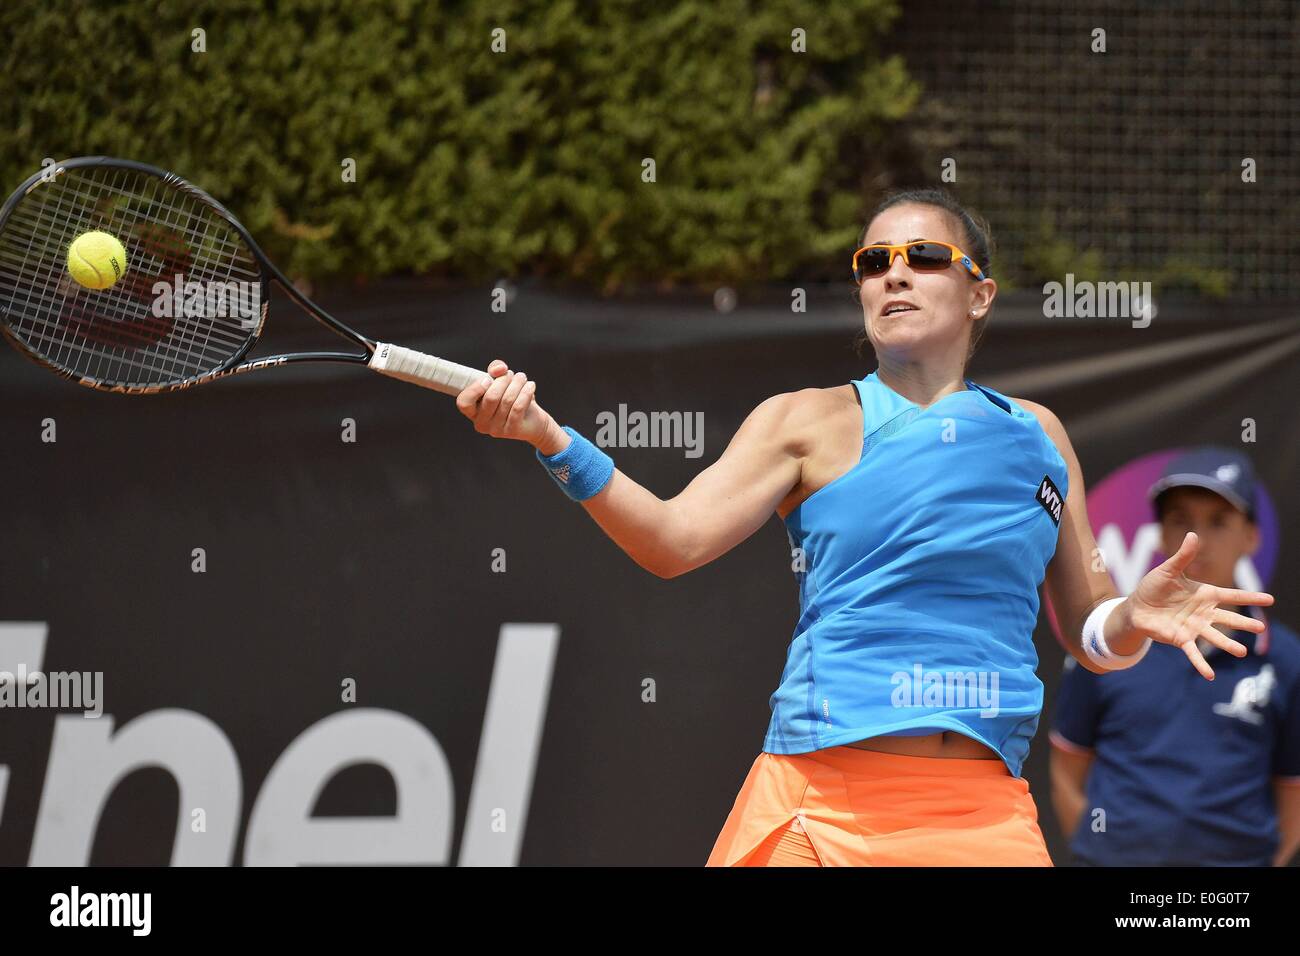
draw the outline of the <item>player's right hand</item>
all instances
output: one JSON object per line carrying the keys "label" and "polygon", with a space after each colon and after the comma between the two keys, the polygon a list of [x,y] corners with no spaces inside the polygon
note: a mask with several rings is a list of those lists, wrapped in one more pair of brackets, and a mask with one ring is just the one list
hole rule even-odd
{"label": "player's right hand", "polygon": [[464,388],[457,396],[456,403],[459,410],[472,421],[477,432],[495,437],[525,441],[535,445],[546,435],[552,424],[551,416],[534,401],[536,383],[528,379],[524,372],[511,372],[504,360],[496,359],[488,367],[489,380],[477,380]]}

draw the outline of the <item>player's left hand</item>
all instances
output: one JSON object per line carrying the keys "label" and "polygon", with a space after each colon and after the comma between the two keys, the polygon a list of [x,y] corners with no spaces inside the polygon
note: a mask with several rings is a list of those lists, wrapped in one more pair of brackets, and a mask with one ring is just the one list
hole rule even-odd
{"label": "player's left hand", "polygon": [[1195,642],[1199,637],[1237,657],[1245,657],[1247,648],[1213,626],[1219,624],[1258,634],[1264,630],[1264,623],[1220,606],[1271,606],[1275,600],[1270,593],[1219,587],[1189,579],[1184,572],[1199,551],[1199,537],[1193,532],[1188,532],[1176,553],[1144,576],[1128,599],[1130,625],[1156,641],[1180,647],[1203,677],[1212,681],[1215,675]]}

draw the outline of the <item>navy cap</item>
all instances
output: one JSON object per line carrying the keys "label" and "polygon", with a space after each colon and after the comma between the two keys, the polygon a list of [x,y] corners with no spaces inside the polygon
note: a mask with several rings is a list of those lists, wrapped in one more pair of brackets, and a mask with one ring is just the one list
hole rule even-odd
{"label": "navy cap", "polygon": [[1148,499],[1154,501],[1164,492],[1177,487],[1200,487],[1217,493],[1253,521],[1255,517],[1256,503],[1254,470],[1249,458],[1240,452],[1215,446],[1205,446],[1190,450],[1172,459],[1165,468],[1160,479],[1155,482],[1148,491]]}

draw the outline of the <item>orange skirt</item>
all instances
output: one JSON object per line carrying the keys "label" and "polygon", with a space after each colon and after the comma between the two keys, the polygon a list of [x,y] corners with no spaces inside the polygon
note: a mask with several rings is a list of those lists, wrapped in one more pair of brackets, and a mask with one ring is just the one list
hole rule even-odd
{"label": "orange skirt", "polygon": [[787,828],[805,834],[822,866],[1053,866],[1037,821],[1037,810],[1024,778],[1013,777],[1002,760],[917,757],[838,746],[807,753],[787,755],[760,753],[751,768],[707,862],[708,866],[761,865],[750,858],[768,859],[769,855],[754,852]]}

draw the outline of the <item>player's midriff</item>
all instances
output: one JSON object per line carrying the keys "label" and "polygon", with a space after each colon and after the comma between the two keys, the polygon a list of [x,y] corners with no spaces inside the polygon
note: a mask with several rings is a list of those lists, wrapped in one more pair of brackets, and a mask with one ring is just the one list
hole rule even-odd
{"label": "player's midriff", "polygon": [[947,731],[921,736],[876,736],[845,745],[859,749],[924,757],[979,759],[1001,759],[995,751],[976,740],[958,732]]}

